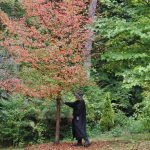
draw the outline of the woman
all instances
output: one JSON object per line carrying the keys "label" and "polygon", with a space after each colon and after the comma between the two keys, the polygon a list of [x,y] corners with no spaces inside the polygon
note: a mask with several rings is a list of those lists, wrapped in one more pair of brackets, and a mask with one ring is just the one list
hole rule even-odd
{"label": "woman", "polygon": [[74,145],[76,146],[82,146],[82,140],[83,138],[85,142],[84,145],[86,147],[87,147],[91,144],[90,143],[87,136],[86,131],[86,108],[85,103],[83,97],[83,93],[80,91],[79,91],[74,94],[76,98],[76,101],[74,102],[67,102],[63,103],[70,107],[73,108],[73,112],[72,127],[73,138],[76,138],[77,142],[78,143]]}

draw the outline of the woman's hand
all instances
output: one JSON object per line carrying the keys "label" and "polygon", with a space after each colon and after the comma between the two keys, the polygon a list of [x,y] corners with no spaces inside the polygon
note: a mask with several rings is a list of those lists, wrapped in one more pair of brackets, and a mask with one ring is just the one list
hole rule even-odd
{"label": "woman's hand", "polygon": [[63,105],[65,104],[65,103],[63,99],[61,101],[62,106]]}

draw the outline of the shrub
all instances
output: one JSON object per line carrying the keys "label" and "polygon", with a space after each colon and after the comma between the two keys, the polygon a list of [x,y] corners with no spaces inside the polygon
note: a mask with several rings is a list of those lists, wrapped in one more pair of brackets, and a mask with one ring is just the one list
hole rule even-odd
{"label": "shrub", "polygon": [[118,125],[121,126],[125,126],[127,123],[128,122],[128,118],[122,111],[118,110],[117,109],[117,113],[115,113],[115,115],[114,122],[117,127]]}
{"label": "shrub", "polygon": [[0,118],[1,122],[0,123],[0,128],[3,130],[0,130],[0,143],[4,143],[3,144],[7,143],[15,145],[19,144],[20,145],[27,143],[30,141],[34,142],[38,142],[43,140],[43,133],[45,130],[43,122],[38,122],[38,119],[39,121],[41,115],[40,114],[41,112],[36,108],[37,104],[33,105],[30,101],[29,103],[27,99],[26,101],[23,96],[18,95],[16,96],[11,96],[9,100],[7,100],[1,99],[0,104],[1,108],[0,109]]}
{"label": "shrub", "polygon": [[111,104],[110,93],[106,93],[106,97],[103,109],[101,118],[100,123],[101,129],[104,131],[109,131],[114,125],[114,112]]}
{"label": "shrub", "polygon": [[147,97],[147,100],[143,102],[144,107],[142,108],[142,112],[140,116],[140,119],[142,122],[145,130],[150,132],[150,106],[149,99],[150,97]]}
{"label": "shrub", "polygon": [[[0,130],[0,143],[3,145],[7,144],[8,145],[14,145],[14,146],[18,145],[22,145],[36,143],[41,143],[46,140],[53,140],[54,136],[55,128],[55,116],[54,114],[56,106],[55,107],[55,102],[51,101],[45,101],[37,99],[32,99],[26,98],[20,95],[15,95],[11,96],[7,99],[0,99]],[[68,135],[69,137],[70,133],[70,128],[67,127],[70,126],[70,125],[65,118],[62,118],[62,127],[61,125],[62,134],[64,133]],[[68,112],[68,110],[63,110],[63,114],[65,117]],[[67,108],[62,108],[65,109]]]}
{"label": "shrub", "polygon": [[128,132],[132,134],[141,133],[145,130],[143,124],[144,123],[140,120],[136,120],[133,118],[129,118],[126,128]]}
{"label": "shrub", "polygon": [[89,123],[93,126],[93,124],[96,125],[99,123],[101,116],[102,112],[102,108],[104,101],[104,94],[103,90],[102,90],[96,85],[91,85],[93,86],[89,86],[84,89],[85,91],[85,100],[87,108],[87,119]]}
{"label": "shrub", "polygon": [[118,137],[122,135],[123,129],[119,126],[115,127],[115,128],[111,130],[111,133],[113,137]]}

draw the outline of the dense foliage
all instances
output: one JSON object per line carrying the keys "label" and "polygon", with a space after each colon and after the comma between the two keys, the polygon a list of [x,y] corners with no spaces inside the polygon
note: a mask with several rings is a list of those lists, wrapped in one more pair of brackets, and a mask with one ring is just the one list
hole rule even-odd
{"label": "dense foliage", "polygon": [[[86,30],[84,27],[88,22],[85,16],[80,13],[85,10],[85,4],[81,1],[79,2],[75,0],[71,2],[47,2],[44,0],[42,1],[38,1],[35,3],[31,1],[22,1],[26,13],[19,19],[9,19],[6,14],[1,11],[0,15],[0,19],[2,23],[6,28],[4,34],[1,39],[1,46],[5,47],[9,54],[12,55],[16,63],[20,64],[20,69],[17,75],[19,77],[2,81],[1,84],[5,89],[12,91],[18,92],[28,96],[37,97],[51,97],[55,95],[60,95],[61,92],[68,89],[71,89],[73,85],[82,85],[86,79],[86,75],[84,72],[82,65],[82,53],[83,45],[86,39]],[[15,84],[15,90],[13,84]],[[6,31],[8,35],[5,34]],[[9,85],[12,84],[12,87]]]}
{"label": "dense foliage", "polygon": [[[12,95],[8,97],[8,95],[4,97],[4,92],[3,94],[3,98],[0,99],[0,128],[4,130],[0,130],[0,143],[2,143],[7,146],[11,145],[15,145],[14,146],[19,144],[21,146],[25,144],[40,143],[41,143],[49,139],[50,141],[54,140],[55,126],[55,114],[56,106],[55,101],[49,102],[51,101],[46,101],[38,99],[25,98],[24,96],[18,95]],[[64,109],[66,110],[62,110],[62,123],[61,130],[63,133],[66,128],[70,129],[69,128],[70,124],[68,119],[67,118],[69,111],[68,109]],[[65,131],[66,136],[68,133],[70,136],[70,130]],[[63,134],[62,132],[61,138],[64,138]]]}
{"label": "dense foliage", "polygon": [[[91,78],[94,83],[81,87],[85,94],[84,97],[87,107],[88,132],[92,137],[102,133],[110,134],[115,137],[123,135],[130,134],[150,132],[150,89],[149,85],[150,79],[150,25],[150,4],[148,0],[100,0],[100,4],[97,8],[97,15],[94,23],[90,28],[95,32],[92,54],[92,61]],[[65,10],[60,10],[65,12],[68,16],[69,20],[65,20],[55,8],[57,18],[58,24],[62,23],[59,29],[53,21],[56,21],[54,17],[50,23],[50,29],[53,29],[53,32],[45,29],[45,26],[41,27],[36,17],[32,17],[30,15],[22,21],[27,24],[27,29],[23,27],[24,33],[31,33],[24,30],[32,28],[32,33],[41,33],[34,35],[31,34],[29,38],[33,42],[32,45],[25,43],[26,52],[31,52],[29,58],[26,54],[22,53],[19,58],[19,68],[11,63],[9,54],[1,47],[0,56],[0,63],[3,57],[6,62],[0,64],[2,72],[9,76],[13,75],[21,77],[23,81],[28,82],[29,87],[40,78],[34,87],[38,91],[43,84],[45,87],[47,82],[54,90],[59,83],[59,89],[64,90],[70,85],[83,85],[85,75],[82,69],[77,73],[72,71],[72,67],[81,67],[83,62],[81,51],[77,51],[79,47],[83,50],[83,46],[76,44],[79,42],[84,42],[86,34],[79,34],[86,29],[81,26],[87,23],[83,18],[86,18],[86,11],[82,8],[79,14],[83,14],[79,18],[75,18],[70,22],[68,11],[71,11],[67,5],[64,5]],[[54,138],[55,114],[55,104],[52,97],[51,101],[45,100],[45,90],[42,99],[29,98],[29,94],[33,96],[38,93],[31,92],[32,86],[27,92],[26,96],[16,95],[9,95],[6,91],[0,90],[0,97],[0,127],[1,129],[0,134],[0,143],[20,144],[43,142]],[[12,18],[18,19],[25,15],[25,10],[21,4],[17,1],[4,0],[0,5],[1,9],[5,12]],[[70,120],[71,114],[67,107],[63,106],[61,116],[61,131],[63,138],[71,138]],[[50,49],[55,47],[57,51],[54,58],[46,57],[46,52],[40,51],[35,46],[39,44],[40,34],[47,40],[41,43],[46,47]],[[73,101],[74,97],[71,92],[63,94],[63,99]],[[0,24],[1,35],[7,35],[9,32],[4,32],[7,27]],[[32,54],[36,51],[36,58],[41,61],[31,61]],[[23,42],[22,33],[19,33],[21,37],[14,39],[15,41]],[[1,81],[5,79],[4,74],[1,73],[0,77]],[[56,73],[53,66],[57,67],[57,80],[55,77]],[[71,32],[73,28],[74,32],[77,28],[81,31],[72,33]],[[64,32],[60,38],[58,32]],[[75,41],[71,36],[79,37]],[[45,70],[46,65],[50,65],[51,67]],[[49,58],[54,61],[52,63],[48,62]],[[70,32],[66,27],[66,23],[70,28]],[[26,2],[25,9],[29,9]],[[67,53],[73,54],[70,58]],[[82,19],[78,23],[77,19]],[[47,41],[51,41],[50,46]],[[39,66],[42,70],[38,71]],[[62,76],[59,76],[59,70]],[[51,73],[50,77],[48,76],[50,71]],[[68,39],[64,37],[68,35]],[[44,71],[46,75],[42,75]],[[72,51],[67,48],[72,48]],[[5,45],[9,46],[7,42]],[[75,77],[80,80],[77,81]],[[25,62],[22,61],[24,58]]]}
{"label": "dense foliage", "polygon": [[95,40],[94,49],[98,50],[100,55],[96,56],[96,59],[93,60],[96,72],[93,72],[95,78],[100,86],[103,90],[108,91],[112,93],[112,102],[117,113],[121,111],[125,113],[129,117],[133,116],[137,119],[141,119],[144,121],[148,122],[149,115],[148,114],[149,96],[150,66],[150,53],[149,46],[150,40],[149,33],[150,29],[149,25],[150,21],[149,17],[150,13],[149,4],[145,2],[127,1],[120,1],[110,0],[106,1],[104,0],[101,7],[98,11],[101,13],[101,17],[97,17],[94,24],[94,30],[96,35]]}

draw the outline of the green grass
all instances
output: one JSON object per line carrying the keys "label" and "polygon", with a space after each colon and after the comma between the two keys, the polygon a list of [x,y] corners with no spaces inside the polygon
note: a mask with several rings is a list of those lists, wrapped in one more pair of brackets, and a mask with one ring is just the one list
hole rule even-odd
{"label": "green grass", "polygon": [[108,132],[106,133],[98,133],[94,135],[94,134],[95,133],[91,134],[90,138],[95,141],[96,140],[112,141],[118,141],[116,140],[123,141],[130,141],[128,142],[137,141],[150,141],[150,133],[146,133],[132,134],[128,132],[125,132],[120,135],[116,136],[116,137],[111,134],[112,133]]}

